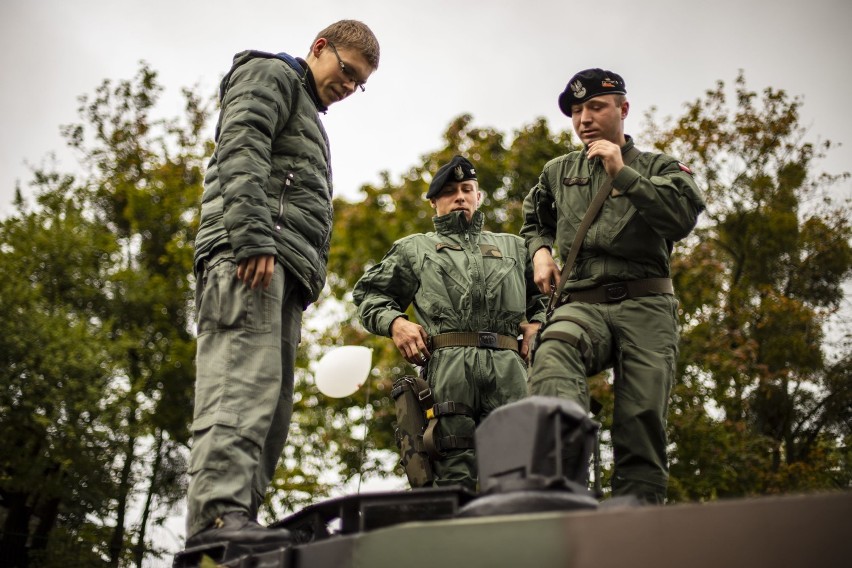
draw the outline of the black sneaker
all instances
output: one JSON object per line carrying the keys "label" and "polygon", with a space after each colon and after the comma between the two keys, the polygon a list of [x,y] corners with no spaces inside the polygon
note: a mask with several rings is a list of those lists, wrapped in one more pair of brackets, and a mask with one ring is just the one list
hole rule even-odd
{"label": "black sneaker", "polygon": [[292,533],[285,529],[272,529],[264,527],[249,518],[245,512],[228,512],[217,518],[212,525],[189,538],[186,543],[186,550],[198,547],[226,542],[254,552],[266,551],[289,546],[293,543]]}

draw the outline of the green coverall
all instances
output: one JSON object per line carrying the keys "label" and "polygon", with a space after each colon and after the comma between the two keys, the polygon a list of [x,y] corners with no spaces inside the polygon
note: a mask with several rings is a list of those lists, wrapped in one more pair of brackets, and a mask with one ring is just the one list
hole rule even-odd
{"label": "green coverall", "polygon": [[[668,399],[675,377],[678,337],[677,301],[673,295],[660,293],[601,303],[568,302],[558,307],[542,329],[533,356],[530,374],[530,390],[533,395],[556,396],[574,400],[589,409],[587,378],[609,368],[613,368],[615,400],[612,434],[615,468],[612,484],[613,495],[633,494],[649,502],[664,503],[668,479],[666,424]],[[670,256],[673,243],[690,234],[705,203],[689,169],[668,155],[644,152],[615,176],[611,193],[586,234],[577,260],[565,286],[565,292],[594,289],[604,284],[670,277]],[[538,181],[525,198],[523,234],[531,256],[542,247],[557,247],[563,263],[583,217],[600,185],[607,179],[601,160],[587,160],[584,151],[576,151],[547,162]],[[622,154],[634,145],[629,135]]]}
{"label": "green coverall", "polygon": [[[405,311],[412,303],[417,320],[430,336],[448,332],[486,331],[518,338],[522,321],[543,322],[545,313],[545,297],[539,293],[532,279],[532,267],[522,239],[516,235],[482,231],[483,214],[476,210],[469,224],[462,211],[434,217],[435,232],[411,235],[397,241],[381,261],[369,269],[356,284],[353,295],[362,324],[371,333],[391,337],[391,323],[398,317],[406,317]],[[436,349],[428,363],[427,376],[436,403],[450,401],[469,405],[476,416],[451,415],[439,417],[439,436],[473,437],[477,423],[495,408],[525,397],[528,393],[526,364],[514,350],[455,346]],[[433,465],[437,485],[460,484],[474,490],[478,481],[474,450],[454,449]]]}

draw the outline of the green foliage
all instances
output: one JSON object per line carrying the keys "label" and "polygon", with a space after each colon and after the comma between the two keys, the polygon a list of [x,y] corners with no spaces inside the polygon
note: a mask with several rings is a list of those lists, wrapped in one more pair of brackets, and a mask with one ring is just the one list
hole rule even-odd
{"label": "green foliage", "polygon": [[672,499],[694,500],[850,486],[848,447],[852,383],[836,379],[848,370],[848,344],[833,354],[826,351],[825,323],[841,309],[843,286],[852,272],[851,230],[848,203],[831,199],[829,189],[849,175],[814,175],[815,162],[833,146],[828,141],[817,147],[805,141],[805,130],[799,123],[800,101],[770,87],[760,95],[748,89],[742,74],[735,80],[734,108],[730,110],[724,83],[688,106],[686,114],[667,128],[653,130],[656,146],[689,164],[706,193],[708,209],[699,231],[679,251],[673,264],[685,327],[681,355],[682,379],[672,396]]}
{"label": "green foliage", "polygon": [[[200,139],[209,111],[196,94],[185,90],[186,120],[152,120],[160,92],[155,73],[142,64],[134,81],[104,82],[92,97],[80,97],[81,124],[64,127],[63,132],[88,173],[77,178],[50,172],[35,171],[36,207],[30,212],[21,199],[17,214],[0,223],[0,264],[5,275],[0,307],[15,315],[12,332],[3,338],[4,375],[0,414],[5,430],[16,433],[1,440],[0,496],[13,505],[6,514],[4,545],[20,549],[34,518],[40,521],[31,537],[49,552],[60,534],[83,540],[113,565],[129,558],[130,534],[143,544],[148,522],[160,522],[182,495],[186,461],[174,451],[187,442],[193,378],[192,265],[195,212],[201,191],[204,157],[211,146]],[[142,523],[129,532],[124,525],[133,494],[144,495],[145,509]],[[146,452],[156,438],[155,451]]]}
{"label": "green foliage", "polygon": [[[186,107],[182,120],[153,120],[161,89],[154,73],[143,64],[133,81],[104,82],[91,97],[81,97],[81,123],[63,128],[70,145],[76,149],[87,174],[77,176],[35,171],[36,202],[32,210],[19,198],[16,214],[0,222],[0,312],[7,316],[1,337],[0,464],[4,552],[32,542],[31,557],[46,566],[60,563],[67,546],[83,544],[91,554],[81,565],[136,563],[152,548],[148,528],[161,522],[184,493],[194,368],[192,249],[205,159],[213,147],[201,137],[210,109],[193,91],[185,91]],[[829,189],[849,175],[815,175],[815,165],[833,145],[807,143],[798,115],[801,102],[771,88],[757,95],[738,77],[732,104],[722,83],[691,104],[681,118],[658,126],[649,114],[648,143],[690,164],[707,196],[708,209],[696,233],[676,246],[673,264],[683,323],[679,381],[673,390],[670,418],[671,500],[680,501],[844,487],[851,485],[852,354],[847,343],[831,350],[825,324],[840,310],[852,267],[849,206],[830,198]],[[552,132],[542,118],[507,136],[462,114],[448,125],[443,147],[430,152],[396,181],[385,171],[380,185],[364,185],[360,202],[335,200],[335,231],[331,246],[328,290],[306,318],[299,354],[294,416],[289,442],[266,506],[273,518],[336,493],[360,480],[387,479],[403,486],[393,435],[395,415],[390,390],[394,379],[413,372],[389,339],[369,335],[358,324],[349,292],[366,268],[379,261],[395,240],[411,233],[432,230],[432,210],[423,197],[436,168],[459,152],[476,162],[488,230],[517,232],[521,225],[521,203],[547,161],[576,147],[569,131]],[[356,344],[373,349],[373,367],[366,385],[350,397],[332,400],[318,392],[312,378],[313,365],[330,347]],[[590,379],[592,393],[604,406],[600,419],[608,429],[612,413],[612,389],[606,373]],[[141,521],[126,516],[134,495],[143,506]]]}

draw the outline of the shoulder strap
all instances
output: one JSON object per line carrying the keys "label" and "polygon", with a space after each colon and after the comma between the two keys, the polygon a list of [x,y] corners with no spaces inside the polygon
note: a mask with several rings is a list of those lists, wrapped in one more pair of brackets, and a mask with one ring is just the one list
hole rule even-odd
{"label": "shoulder strap", "polygon": [[[610,192],[612,187],[612,179],[608,174],[606,179],[601,185],[592,202],[586,212],[576,233],[561,273],[559,286],[551,294],[547,310],[548,318],[555,309],[559,298],[579,252],[586,233]],[[624,155],[624,166],[629,165],[641,152],[633,145]]]}

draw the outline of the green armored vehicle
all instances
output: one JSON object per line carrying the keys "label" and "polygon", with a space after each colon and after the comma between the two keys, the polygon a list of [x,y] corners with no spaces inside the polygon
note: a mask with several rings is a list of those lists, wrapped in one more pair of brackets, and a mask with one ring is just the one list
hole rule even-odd
{"label": "green armored vehicle", "polygon": [[311,506],[271,526],[288,529],[293,537],[275,550],[256,553],[224,542],[178,553],[173,568],[206,567],[272,568],[479,567],[623,567],[664,566],[696,568],[739,567],[852,566],[852,492],[804,496],[793,496],[670,506],[643,506],[635,501],[616,498],[600,503],[587,487],[587,465],[595,446],[598,426],[574,403],[543,397],[532,397],[495,410],[475,433],[482,493],[451,487],[361,494],[328,500]]}

